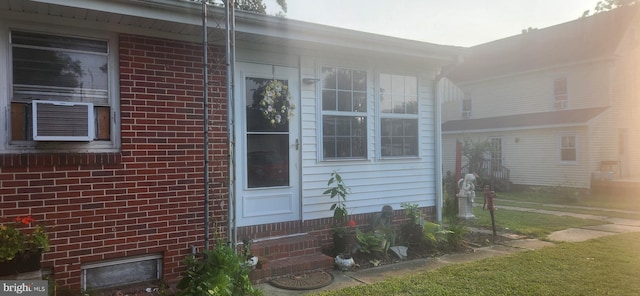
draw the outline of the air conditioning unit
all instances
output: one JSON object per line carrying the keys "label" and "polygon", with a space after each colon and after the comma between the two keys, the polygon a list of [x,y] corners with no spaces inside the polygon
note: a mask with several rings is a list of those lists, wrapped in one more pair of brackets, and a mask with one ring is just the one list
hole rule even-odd
{"label": "air conditioning unit", "polygon": [[462,117],[465,118],[470,118],[471,115],[471,111],[463,111],[462,113]]}
{"label": "air conditioning unit", "polygon": [[35,141],[93,141],[95,133],[93,103],[66,102],[34,100],[32,104],[32,115],[33,137]]}

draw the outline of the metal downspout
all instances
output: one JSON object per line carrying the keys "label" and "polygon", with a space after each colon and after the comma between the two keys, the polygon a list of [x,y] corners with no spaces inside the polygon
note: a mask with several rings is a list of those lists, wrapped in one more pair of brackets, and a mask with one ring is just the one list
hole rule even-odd
{"label": "metal downspout", "polygon": [[208,41],[207,37],[208,32],[207,23],[207,9],[206,0],[202,0],[202,36],[203,58],[203,127],[204,137],[203,141],[204,157],[204,246],[205,250],[209,250],[209,143],[208,120],[208,61]]}
{"label": "metal downspout", "polygon": [[235,146],[235,133],[234,129],[235,123],[234,113],[235,107],[234,103],[235,87],[235,21],[234,0],[225,0],[225,11],[226,21],[225,26],[226,35],[225,44],[226,50],[225,54],[227,74],[226,77],[227,87],[227,127],[228,149],[228,170],[227,174],[228,182],[227,186],[228,192],[228,200],[227,215],[228,219],[227,240],[230,246],[235,246],[237,239],[235,208],[236,208],[235,181],[235,156],[234,152]]}
{"label": "metal downspout", "polygon": [[436,77],[434,85],[434,94],[435,114],[434,118],[435,134],[435,145],[434,149],[435,153],[435,177],[436,185],[435,183],[436,205],[436,219],[438,224],[442,224],[443,199],[442,172],[442,143],[441,120],[441,97],[439,89],[439,83],[443,76],[439,73]]}

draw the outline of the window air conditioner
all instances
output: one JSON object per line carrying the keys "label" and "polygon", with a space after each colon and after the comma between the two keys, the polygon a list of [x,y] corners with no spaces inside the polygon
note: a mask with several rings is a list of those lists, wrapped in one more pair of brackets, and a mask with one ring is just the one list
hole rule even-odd
{"label": "window air conditioner", "polygon": [[90,141],[94,140],[94,115],[92,103],[65,102],[34,100],[32,104],[32,115],[33,137],[34,141]]}

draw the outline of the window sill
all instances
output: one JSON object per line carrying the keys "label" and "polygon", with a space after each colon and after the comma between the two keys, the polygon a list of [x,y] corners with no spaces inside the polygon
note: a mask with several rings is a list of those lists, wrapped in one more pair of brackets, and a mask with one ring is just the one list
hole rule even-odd
{"label": "window sill", "polygon": [[82,153],[75,153],[40,152],[36,153],[22,153],[0,154],[0,168],[13,168],[36,167],[74,166],[82,166],[99,167],[107,165],[115,165],[121,163],[122,154],[119,152]]}

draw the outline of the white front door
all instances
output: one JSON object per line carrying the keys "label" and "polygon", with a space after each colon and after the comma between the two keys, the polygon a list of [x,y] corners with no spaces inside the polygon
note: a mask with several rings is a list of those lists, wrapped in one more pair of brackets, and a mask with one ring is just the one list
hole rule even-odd
{"label": "white front door", "polygon": [[236,221],[237,226],[245,226],[296,220],[300,220],[299,157],[299,133],[300,111],[296,108],[291,108],[292,115],[288,116],[287,111],[283,112],[282,101],[286,89],[290,94],[291,105],[299,106],[299,81],[297,69],[270,65],[246,63],[237,63],[236,70],[235,127]]}

